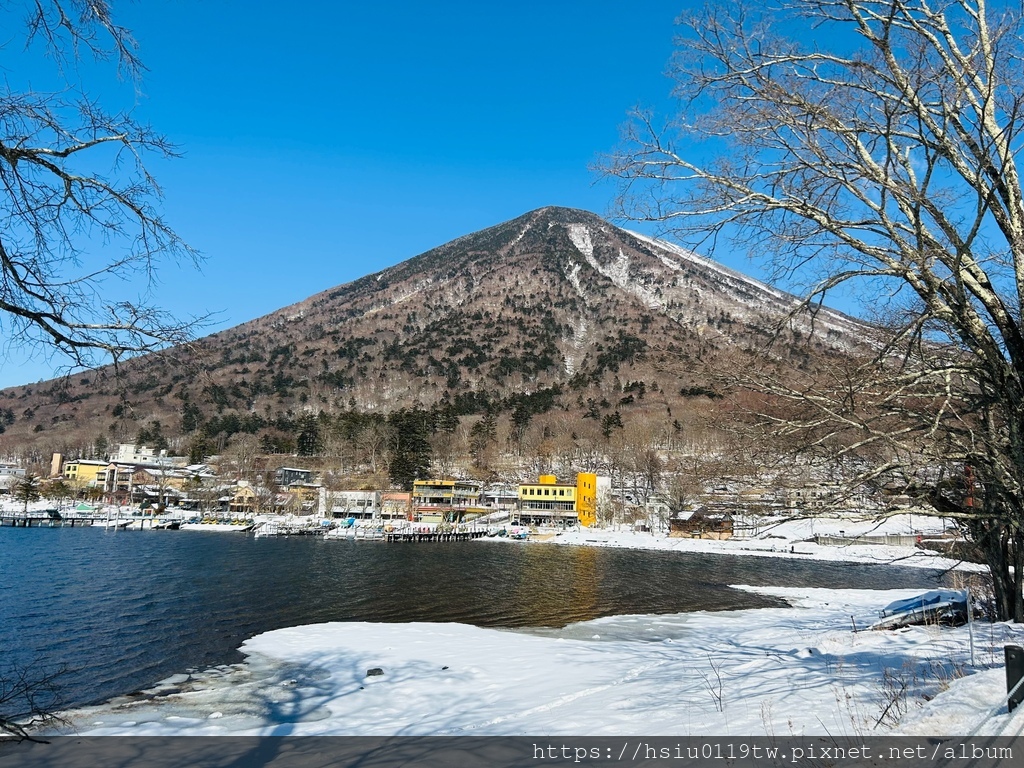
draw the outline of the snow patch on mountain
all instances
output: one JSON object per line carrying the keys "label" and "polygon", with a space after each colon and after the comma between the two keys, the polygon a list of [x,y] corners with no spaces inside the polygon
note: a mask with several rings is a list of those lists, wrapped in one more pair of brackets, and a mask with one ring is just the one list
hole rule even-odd
{"label": "snow patch on mountain", "polygon": [[588,226],[580,224],[570,224],[568,229],[570,239],[585,258],[588,264],[596,271],[611,280],[614,285],[637,296],[649,308],[659,308],[664,309],[665,305],[650,288],[631,279],[630,272],[630,258],[620,247],[617,259],[606,266],[601,264],[594,256],[593,242]]}
{"label": "snow patch on mountain", "polygon": [[629,285],[629,273],[630,261],[628,256],[619,248],[618,258],[613,262],[609,266],[604,272],[614,284],[623,289],[628,289]]}
{"label": "snow patch on mountain", "polygon": [[[585,315],[581,316],[571,323],[573,334],[571,338],[563,338],[562,343],[570,350],[565,354],[564,367],[567,375],[572,376],[577,370],[579,359],[589,331],[590,326]],[[579,277],[581,265],[570,260],[569,265],[565,272],[566,277],[585,306],[588,304],[588,296]]]}
{"label": "snow patch on mountain", "polygon": [[586,225],[578,224],[570,224],[568,228],[568,232],[570,239],[576,247],[588,260],[593,267],[593,259],[594,249],[589,229]]}
{"label": "snow patch on mountain", "polygon": [[567,279],[581,299],[586,303],[587,299],[587,295],[579,278],[579,274],[581,267],[580,263],[570,262],[570,265],[565,274]]}
{"label": "snow patch on mountain", "polygon": [[631,262],[629,257],[623,250],[619,248],[618,258],[607,269],[607,276],[619,287],[635,295],[650,309],[667,309],[666,303],[660,299],[654,290],[636,280],[630,273]]}
{"label": "snow patch on mountain", "polygon": [[510,243],[507,250],[511,250],[523,237],[530,228],[531,224],[529,223],[524,225],[520,231]]}
{"label": "snow patch on mountain", "polygon": [[585,317],[580,317],[577,321],[572,323],[571,327],[573,332],[572,339],[563,339],[563,343],[570,349],[565,355],[564,364],[565,371],[567,375],[572,376],[577,370],[579,361],[582,355],[584,346],[590,329],[590,325]]}
{"label": "snow patch on mountain", "polygon": [[682,265],[669,259],[669,254],[675,255],[685,262],[730,278],[787,304],[792,303],[793,297],[710,259],[701,256],[689,250],[670,242],[649,237],[630,230],[625,230],[631,235],[644,242],[660,250],[655,254],[664,264],[675,271],[683,271]]}
{"label": "snow patch on mountain", "polygon": [[414,287],[393,300],[392,304],[400,304],[420,294],[433,285],[436,281],[432,278],[427,278],[416,283]]}
{"label": "snow patch on mountain", "polygon": [[366,317],[378,313],[395,305],[400,304],[422,293],[427,289],[437,284],[439,288],[449,281],[438,283],[432,278],[426,278],[418,282],[410,289],[390,300],[386,300],[382,303],[371,307],[363,311],[363,316]]}
{"label": "snow patch on mountain", "polygon": [[[653,255],[663,264],[674,272],[685,273],[689,271],[687,267],[696,268],[710,277],[717,277],[723,288],[731,294],[739,305],[732,310],[732,314],[739,319],[750,321],[759,313],[771,315],[781,311],[786,313],[797,312],[790,319],[791,324],[803,331],[845,336],[849,339],[858,339],[864,335],[865,327],[856,320],[826,307],[816,305],[813,310],[796,312],[801,306],[801,299],[772,287],[673,243],[646,236],[629,230],[625,230],[633,237],[651,246]],[[694,286],[693,290],[700,294],[701,288]]]}

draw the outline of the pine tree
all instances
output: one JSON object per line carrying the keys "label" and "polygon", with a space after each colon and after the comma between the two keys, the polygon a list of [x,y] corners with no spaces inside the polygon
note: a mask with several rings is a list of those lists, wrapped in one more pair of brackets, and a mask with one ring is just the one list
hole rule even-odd
{"label": "pine tree", "polygon": [[23,503],[23,511],[27,515],[29,504],[41,498],[41,483],[40,478],[32,473],[15,485],[13,495],[15,499]]}

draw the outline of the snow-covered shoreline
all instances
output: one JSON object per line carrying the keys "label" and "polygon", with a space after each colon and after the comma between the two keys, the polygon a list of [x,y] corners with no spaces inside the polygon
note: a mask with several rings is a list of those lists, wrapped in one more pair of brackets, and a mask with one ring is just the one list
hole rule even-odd
{"label": "snow-covered shoreline", "polygon": [[[245,663],[169,678],[147,693],[68,713],[71,731],[85,735],[515,735],[527,734],[633,735],[961,735],[999,731],[1008,716],[990,717],[1003,689],[1002,647],[1024,642],[1024,628],[1008,624],[976,623],[972,665],[968,628],[914,627],[898,631],[864,631],[888,602],[917,594],[920,590],[836,590],[789,587],[738,587],[785,600],[791,608],[608,617],[555,629],[506,630],[437,623],[381,624],[354,622],[290,627],[255,636],[242,645]],[[649,534],[584,530],[549,538],[558,544],[884,563],[949,568],[952,562],[908,548],[868,546],[828,547],[807,543],[798,527],[772,531],[779,538],[720,542],[653,537]]]}
{"label": "snow-covered shoreline", "polygon": [[915,627],[895,632],[862,631],[886,602],[914,594],[913,590],[842,590],[742,587],[789,601],[791,608],[603,618],[558,629],[509,631],[454,624],[332,623],[289,628],[257,635],[241,646],[247,662],[201,674],[171,678],[147,693],[151,698],[122,699],[69,714],[73,731],[85,735],[559,735],[881,735],[885,734],[964,735],[1001,729],[1007,716],[986,720],[1002,689],[1002,645],[1024,641],[1024,628],[1006,624],[975,626],[975,664],[971,667],[968,628]]}
{"label": "snow-covered shoreline", "polygon": [[[872,518],[857,519],[833,517],[823,518],[780,519],[764,525],[757,537],[740,537],[724,540],[678,538],[627,529],[617,530],[584,528],[534,538],[526,543],[606,547],[756,557],[786,558],[821,561],[887,565],[895,565],[946,571],[952,569],[968,572],[981,572],[987,570],[981,565],[954,561],[929,550],[914,547],[871,544],[852,544],[832,546],[819,545],[810,540],[816,535],[852,537],[893,534],[926,538],[940,538],[944,533],[941,520],[922,516],[898,515],[880,521]],[[508,540],[500,539],[479,539],[484,543]],[[522,542],[508,542],[515,546]]]}

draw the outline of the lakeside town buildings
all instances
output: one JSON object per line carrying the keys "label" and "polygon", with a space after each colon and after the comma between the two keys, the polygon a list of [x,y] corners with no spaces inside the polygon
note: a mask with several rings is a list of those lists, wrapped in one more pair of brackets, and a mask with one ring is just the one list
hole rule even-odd
{"label": "lakeside town buildings", "polygon": [[165,452],[155,452],[144,445],[124,444],[116,446],[108,461],[54,457],[53,468],[78,493],[88,492],[109,503],[138,505],[145,508],[175,506],[183,509],[239,517],[263,513],[319,514],[327,518],[396,520],[401,519],[431,523],[459,523],[502,511],[522,523],[570,527],[578,525],[586,527],[596,524],[599,496],[610,491],[610,479],[591,473],[579,473],[573,482],[561,482],[553,475],[541,475],[536,483],[524,483],[516,487],[504,485],[486,485],[478,481],[453,478],[416,479],[411,492],[365,489],[336,489],[325,486],[311,469],[281,466],[264,473],[269,482],[226,481],[205,464],[187,465],[184,457],[167,456]]}
{"label": "lakeside town buildings", "polygon": [[[293,514],[354,521],[403,520],[433,524],[457,524],[494,515],[524,525],[563,528],[620,522],[642,530],[662,530],[673,536],[704,538],[731,538],[734,517],[818,509],[826,505],[866,507],[868,501],[860,496],[838,497],[834,486],[808,480],[789,488],[770,489],[737,482],[721,483],[692,498],[689,506],[676,508],[662,495],[638,498],[625,489],[613,488],[610,478],[587,471],[562,480],[549,473],[519,484],[486,484],[470,479],[442,477],[415,479],[411,491],[340,487],[330,473],[320,474],[313,469],[286,465],[274,467],[262,458],[244,474],[205,464],[189,464],[186,457],[172,456],[139,444],[116,444],[108,459],[66,459],[54,453],[50,477],[64,480],[74,497],[148,509],[176,508],[211,517],[243,519],[262,514]],[[24,468],[0,464],[0,494],[7,493],[25,476]]]}

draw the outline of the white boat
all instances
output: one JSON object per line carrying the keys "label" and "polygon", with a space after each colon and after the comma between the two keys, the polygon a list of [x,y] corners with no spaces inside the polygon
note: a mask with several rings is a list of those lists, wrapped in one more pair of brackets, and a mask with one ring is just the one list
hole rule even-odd
{"label": "white boat", "polygon": [[385,536],[385,532],[384,528],[378,525],[368,526],[353,526],[346,526],[331,528],[322,536],[326,540],[337,540],[341,539],[358,540],[384,540]]}
{"label": "white boat", "polygon": [[884,608],[880,613],[881,618],[869,628],[878,630],[895,629],[920,624],[945,624],[956,626],[966,623],[968,607],[966,593],[961,591],[945,590],[933,590],[913,598],[895,601]]}
{"label": "white boat", "polygon": [[202,522],[200,523],[181,523],[180,530],[212,532],[247,532],[253,527],[251,523],[237,522],[239,523],[214,523]]}
{"label": "white boat", "polygon": [[311,535],[323,535],[327,522],[307,516],[286,515],[284,516],[276,516],[260,519],[253,526],[254,535],[259,537]]}

